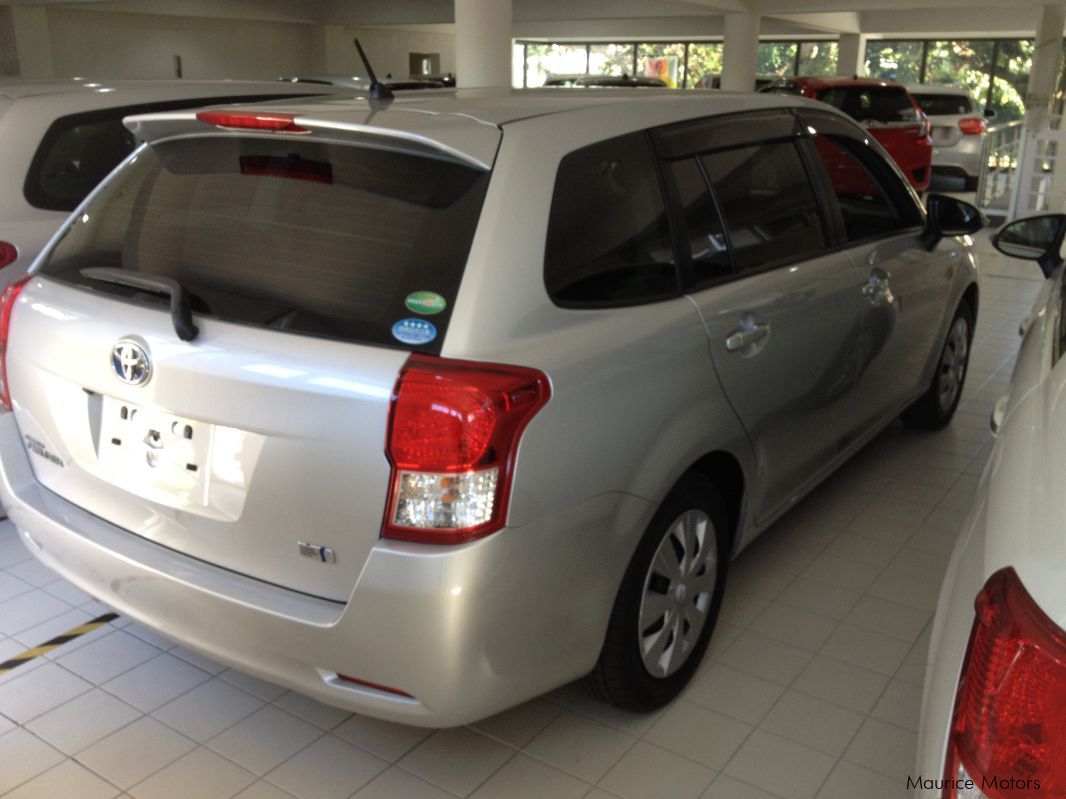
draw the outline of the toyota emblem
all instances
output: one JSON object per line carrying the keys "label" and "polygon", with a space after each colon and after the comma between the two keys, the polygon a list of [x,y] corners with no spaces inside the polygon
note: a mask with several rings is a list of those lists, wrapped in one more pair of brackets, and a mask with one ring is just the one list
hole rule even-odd
{"label": "toyota emblem", "polygon": [[152,372],[150,360],[146,349],[136,342],[129,340],[121,340],[112,348],[111,361],[113,369],[118,378],[129,385],[138,386],[143,385],[149,381]]}

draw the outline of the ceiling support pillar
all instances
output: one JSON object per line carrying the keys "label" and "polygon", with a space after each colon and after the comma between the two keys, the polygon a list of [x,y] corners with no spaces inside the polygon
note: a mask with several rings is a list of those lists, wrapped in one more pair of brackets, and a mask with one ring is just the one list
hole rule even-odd
{"label": "ceiling support pillar", "polygon": [[838,62],[836,75],[850,77],[857,75],[861,76],[864,72],[866,36],[856,33],[840,33],[838,43]]}
{"label": "ceiling support pillar", "polygon": [[513,16],[512,0],[454,0],[456,33],[455,37],[457,86],[462,88],[481,87],[511,87],[512,35]]}
{"label": "ceiling support pillar", "polygon": [[723,69],[720,89],[730,91],[753,91],[755,84],[759,28],[759,15],[746,13],[726,13],[724,17],[724,38]]}

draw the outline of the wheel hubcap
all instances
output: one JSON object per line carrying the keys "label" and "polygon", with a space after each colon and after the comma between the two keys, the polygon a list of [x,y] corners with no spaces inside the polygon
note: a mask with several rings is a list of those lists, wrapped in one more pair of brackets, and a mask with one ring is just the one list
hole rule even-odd
{"label": "wheel hubcap", "polygon": [[968,324],[965,318],[960,317],[955,320],[949,333],[939,367],[938,397],[941,410],[948,411],[957,399],[963,383],[966,369],[969,343]]}
{"label": "wheel hubcap", "polygon": [[691,509],[679,516],[668,528],[655,553],[645,579],[639,615],[638,642],[644,666],[652,676],[663,678],[673,674],[686,662],[694,649],[707,622],[707,616],[717,577],[717,547],[715,529],[708,514],[698,509]]}

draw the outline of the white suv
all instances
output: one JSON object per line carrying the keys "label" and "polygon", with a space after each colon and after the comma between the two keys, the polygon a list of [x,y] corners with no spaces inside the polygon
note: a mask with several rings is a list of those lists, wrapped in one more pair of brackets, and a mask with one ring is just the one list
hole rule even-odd
{"label": "white suv", "polygon": [[996,117],[993,108],[982,111],[967,89],[962,87],[922,84],[909,84],[907,89],[929,119],[932,126],[933,157],[932,168],[935,176],[963,178],[965,191],[976,190],[981,172],[980,159],[988,121]]}

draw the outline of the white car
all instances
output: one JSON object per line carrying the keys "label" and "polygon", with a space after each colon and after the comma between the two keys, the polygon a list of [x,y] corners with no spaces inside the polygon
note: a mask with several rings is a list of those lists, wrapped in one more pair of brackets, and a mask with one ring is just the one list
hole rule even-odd
{"label": "white car", "polygon": [[932,167],[934,176],[964,178],[966,191],[976,190],[981,170],[980,158],[988,120],[994,119],[995,111],[990,108],[982,111],[967,89],[963,87],[921,84],[908,84],[907,89],[932,123],[933,160]]}
{"label": "white car", "polygon": [[122,124],[123,117],[133,114],[203,106],[207,104],[249,102],[299,95],[335,93],[331,86],[280,83],[271,81],[215,81],[159,80],[154,81],[0,80],[0,287],[24,274],[41,249],[91,189],[140,143]]}
{"label": "white car", "polygon": [[931,638],[916,774],[909,779],[918,796],[941,799],[1018,799],[1066,797],[1066,496],[1062,483],[1066,429],[1066,359],[1062,359],[1066,329],[1061,248],[1066,229],[1066,214],[1027,217],[1004,226],[992,240],[1004,254],[1038,261],[1048,279],[1023,327],[1024,335],[1009,394],[997,403],[991,422],[997,437],[971,516],[963,530],[947,570]]}

